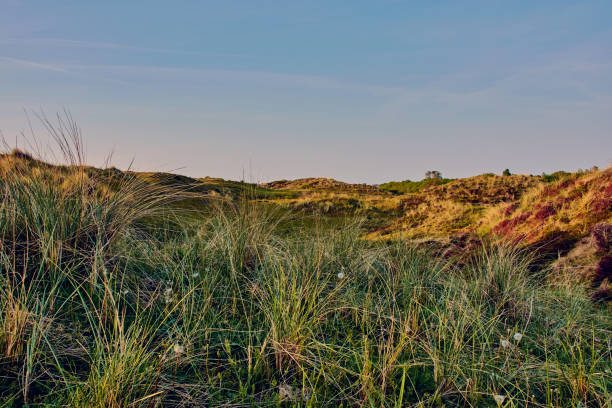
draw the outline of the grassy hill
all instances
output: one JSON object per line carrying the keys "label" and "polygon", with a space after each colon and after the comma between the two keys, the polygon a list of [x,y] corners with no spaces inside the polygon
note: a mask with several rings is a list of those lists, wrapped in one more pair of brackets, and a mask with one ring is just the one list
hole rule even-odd
{"label": "grassy hill", "polygon": [[[59,183],[68,183],[76,169],[110,189],[119,180],[133,180],[172,196],[174,208],[187,209],[197,212],[206,212],[212,199],[236,200],[241,199],[270,204],[311,216],[323,216],[337,223],[347,218],[360,218],[364,238],[375,241],[405,239],[416,241],[440,240],[466,233],[489,239],[502,239],[524,246],[531,246],[543,253],[564,255],[582,239],[589,235],[594,225],[603,222],[612,222],[612,169],[584,171],[575,173],[561,172],[541,176],[485,174],[463,179],[425,179],[419,182],[408,181],[374,186],[347,183],[327,178],[307,178],[289,181],[281,180],[259,185],[213,178],[192,178],[175,174],[155,172],[123,172],[115,168],[101,169],[85,166],[53,166],[20,152],[0,156],[0,166],[5,172],[16,169],[26,177],[47,172]],[[401,189],[414,192],[401,193]]]}
{"label": "grassy hill", "polygon": [[280,180],[262,184],[263,187],[278,190],[291,190],[310,191],[314,190],[319,191],[324,190],[328,191],[343,192],[372,193],[377,193],[379,188],[365,184],[352,184],[328,178],[301,178],[303,179],[289,180]]}
{"label": "grassy hill", "polygon": [[[581,171],[576,173],[560,172],[542,176],[488,174],[462,179],[425,179],[420,182],[387,183],[377,187],[366,188],[329,179],[307,179],[269,183],[274,188],[290,188],[300,192],[298,196],[270,201],[278,204],[313,213],[336,217],[358,216],[366,220],[363,224],[365,238],[373,241],[406,239],[418,244],[423,242],[441,247],[440,253],[469,253],[477,247],[478,240],[501,240],[532,249],[545,258],[561,257],[556,263],[556,269],[562,268],[565,282],[580,277],[596,287],[599,294],[606,298],[612,297],[612,290],[609,285],[612,275],[607,256],[612,252],[610,245],[596,250],[584,250],[584,241],[589,241],[594,229],[612,223],[612,168],[602,170]],[[575,253],[586,253],[590,255],[580,258]],[[576,248],[580,241],[582,250]],[[577,275],[573,278],[568,277],[572,273]]]}
{"label": "grassy hill", "polygon": [[[224,197],[234,199],[245,197],[252,199],[277,199],[294,197],[298,194],[290,191],[279,191],[263,187],[253,183],[238,181],[233,181],[210,177],[200,178],[193,178],[172,173],[123,171],[113,167],[103,169],[82,165],[76,162],[70,165],[53,165],[35,158],[18,150],[15,150],[9,154],[0,154],[0,170],[7,172],[16,172],[25,177],[31,177],[38,174],[57,179],[56,182],[67,183],[71,178],[84,176],[108,187],[112,186],[115,181],[141,181],[148,185],[163,189],[170,194],[179,194],[184,202],[197,199],[217,197]],[[199,205],[205,205],[206,201],[199,201]]]}
{"label": "grassy hill", "polygon": [[330,179],[303,179],[292,181],[283,180],[266,184],[267,188],[295,192],[292,197],[266,198],[271,202],[299,209],[305,209],[331,215],[360,215],[385,214],[380,220],[380,224],[366,235],[371,239],[417,238],[427,236],[438,236],[461,232],[471,232],[483,236],[504,237],[526,245],[564,238],[566,242],[574,242],[588,234],[590,227],[600,222],[612,220],[612,168],[604,170],[583,171],[576,173],[559,172],[541,176],[515,175],[501,176],[490,174],[455,180],[443,179],[426,179],[420,182],[404,182],[405,189],[415,192],[402,193],[392,187],[392,183],[378,187],[349,184]]}
{"label": "grassy hill", "polygon": [[520,239],[528,243],[541,242],[548,239],[562,239],[576,240],[584,236],[594,224],[604,221],[612,221],[612,167],[602,171],[598,170],[565,175],[559,180],[547,183],[541,183],[523,195],[519,199],[493,209],[486,215],[486,219],[478,229],[484,233],[490,232],[513,239]]}
{"label": "grassy hill", "polygon": [[529,189],[542,182],[537,177],[516,175],[503,177],[494,175],[482,175],[469,178],[455,180],[437,185],[431,185],[416,193],[399,196],[403,212],[401,216],[387,225],[368,235],[372,239],[416,238],[426,236],[438,236],[447,235],[451,233],[472,231],[475,224],[479,221],[486,210],[501,203],[512,202],[516,200]]}
{"label": "grassy hill", "polygon": [[[502,406],[609,407],[612,396],[610,336],[612,323],[606,288],[612,230],[609,225],[610,170],[564,175],[555,181],[529,176],[479,176],[428,187],[404,195],[371,186],[359,187],[329,180],[285,182],[263,186],[208,178],[196,179],[164,173],[141,173],[89,167],[79,162],[64,166],[51,165],[18,151],[0,157],[0,406],[100,407],[300,406],[451,407]],[[532,246],[553,231],[564,230],[577,242],[551,267],[541,265]],[[461,232],[489,238],[470,249],[471,256],[414,243],[413,237],[456,236]],[[576,270],[588,270],[589,277],[574,280]],[[471,239],[453,240],[467,248]]]}

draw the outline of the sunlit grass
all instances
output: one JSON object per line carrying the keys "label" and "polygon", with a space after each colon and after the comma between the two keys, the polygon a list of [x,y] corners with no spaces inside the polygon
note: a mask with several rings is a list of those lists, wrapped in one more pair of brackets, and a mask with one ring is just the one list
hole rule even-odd
{"label": "sunlit grass", "polygon": [[152,188],[130,177],[117,179],[81,166],[64,169],[20,166],[4,157],[0,219],[0,398],[4,406],[136,407],[145,406],[366,406],[370,407],[435,406],[609,406],[612,393],[612,318],[605,305],[592,303],[583,287],[548,284],[546,269],[536,268],[530,253],[513,246],[486,244],[477,256],[459,264],[450,259],[442,260],[405,242],[372,243],[362,239],[361,226],[351,219],[329,225],[304,219],[253,200],[217,200],[200,214],[190,209],[184,218],[173,205],[178,192]]}

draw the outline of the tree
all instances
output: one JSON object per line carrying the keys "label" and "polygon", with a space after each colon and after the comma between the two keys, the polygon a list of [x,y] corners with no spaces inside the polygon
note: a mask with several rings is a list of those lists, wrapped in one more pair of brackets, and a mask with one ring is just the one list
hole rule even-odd
{"label": "tree", "polygon": [[504,176],[510,176],[511,174],[510,170],[509,169],[505,169],[502,174]]}
{"label": "tree", "polygon": [[433,170],[428,170],[425,174],[426,179],[438,179],[442,178],[441,174],[439,171]]}

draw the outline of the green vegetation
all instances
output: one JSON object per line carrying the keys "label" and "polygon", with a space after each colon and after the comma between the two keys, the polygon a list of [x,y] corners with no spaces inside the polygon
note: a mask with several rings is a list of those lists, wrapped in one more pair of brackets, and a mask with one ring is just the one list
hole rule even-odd
{"label": "green vegetation", "polygon": [[564,178],[566,178],[572,175],[573,174],[565,171],[557,171],[555,172],[550,174],[544,173],[542,173],[541,180],[547,183],[558,181]]}
{"label": "green vegetation", "polygon": [[96,170],[82,165],[81,155],[72,155],[72,166],[56,167],[15,154],[2,156],[0,220],[0,399],[3,406],[138,407],[207,406],[366,406],[370,407],[435,406],[610,406],[612,395],[611,315],[607,304],[590,300],[588,287],[550,280],[551,270],[539,264],[533,253],[508,244],[484,243],[468,258],[440,257],[426,247],[415,247],[409,241],[373,242],[364,240],[361,221],[355,216],[329,224],[322,217],[305,216],[246,195],[200,194],[200,207],[180,205],[197,194],[190,188],[181,190],[176,183],[155,183],[131,173]]}
{"label": "green vegetation", "polygon": [[423,191],[424,189],[428,187],[446,184],[453,181],[455,179],[439,178],[426,178],[419,181],[414,181],[408,180],[397,182],[394,181],[385,183],[380,185],[380,189],[384,191],[388,191],[395,194],[400,194],[415,193]]}

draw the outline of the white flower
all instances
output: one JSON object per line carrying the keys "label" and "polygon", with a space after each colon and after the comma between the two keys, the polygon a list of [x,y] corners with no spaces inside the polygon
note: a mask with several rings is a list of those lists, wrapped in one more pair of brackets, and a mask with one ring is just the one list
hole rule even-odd
{"label": "white flower", "polygon": [[297,394],[296,390],[290,385],[285,383],[279,385],[279,389],[278,393],[279,395],[279,399],[282,401],[288,400],[292,400],[296,399],[296,394]]}
{"label": "white flower", "polygon": [[193,273],[192,276],[194,278],[195,278],[199,277],[199,273],[195,272],[197,273]]}
{"label": "white flower", "polygon": [[338,273],[337,276],[339,279],[343,279],[345,276],[344,271],[343,273],[342,271]]}
{"label": "white flower", "polygon": [[515,333],[513,337],[515,341],[520,342],[523,336],[524,335],[518,332],[516,333]]}
{"label": "white flower", "polygon": [[166,304],[171,303],[173,299],[172,298],[173,291],[171,287],[167,287],[164,291],[163,296],[164,296],[164,300]]}
{"label": "white flower", "polygon": [[125,289],[122,291],[123,295],[127,295],[129,292],[129,290],[127,289]]}
{"label": "white flower", "polygon": [[503,395],[499,395],[495,394],[497,395],[493,395],[493,398],[498,406],[501,406],[501,403],[502,405],[505,399],[505,396]]}
{"label": "white flower", "polygon": [[174,352],[178,355],[182,354],[185,351],[184,346],[181,345],[177,343],[178,344],[174,344],[173,349]]}
{"label": "white flower", "polygon": [[505,340],[501,340],[501,345],[503,349],[504,347],[504,349],[510,346],[510,345],[509,341],[508,341],[504,339]]}

